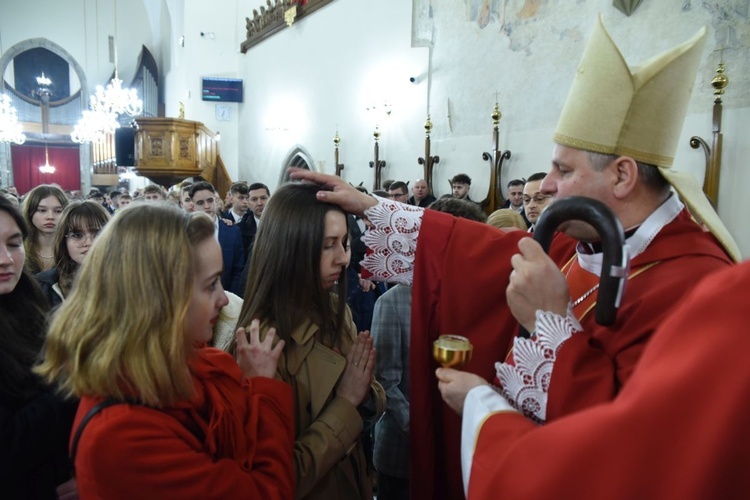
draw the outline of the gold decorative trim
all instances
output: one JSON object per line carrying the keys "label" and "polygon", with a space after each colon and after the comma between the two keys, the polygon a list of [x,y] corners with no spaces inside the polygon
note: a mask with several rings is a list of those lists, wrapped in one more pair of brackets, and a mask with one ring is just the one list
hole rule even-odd
{"label": "gold decorative trim", "polygon": [[554,133],[553,138],[554,142],[565,146],[597,153],[628,156],[638,161],[657,166],[668,167],[673,164],[674,158],[641,151],[621,146],[612,147],[569,137],[558,133]]}
{"label": "gold decorative trim", "polygon": [[[645,265],[634,271],[627,277],[627,282],[660,263],[662,261],[656,261]],[[597,305],[597,300],[594,300],[592,304],[583,312],[579,318],[576,318],[580,321]],[[598,297],[598,289],[594,295],[594,299]]]}

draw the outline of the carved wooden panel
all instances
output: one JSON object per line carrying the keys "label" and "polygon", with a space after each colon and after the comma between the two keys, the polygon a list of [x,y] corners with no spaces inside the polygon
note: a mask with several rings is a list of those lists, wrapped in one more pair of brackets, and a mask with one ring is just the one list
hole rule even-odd
{"label": "carved wooden panel", "polygon": [[246,39],[241,45],[241,52],[246,53],[248,49],[283,29],[288,27],[285,15],[290,10],[288,17],[294,23],[334,0],[309,0],[302,6],[299,1],[285,0],[266,0],[265,6],[261,6],[257,9],[253,9],[253,18],[246,17]]}
{"label": "carved wooden panel", "polygon": [[164,157],[164,137],[151,136],[149,139],[150,157]]}
{"label": "carved wooden panel", "polygon": [[179,155],[180,159],[190,159],[190,142],[191,142],[189,137],[179,137]]}
{"label": "carved wooden panel", "polygon": [[214,134],[201,123],[187,120],[171,118],[142,118],[135,119],[138,127],[135,136],[135,167],[139,173],[162,185],[169,186],[187,177],[201,176],[213,183],[216,172],[218,149]]}

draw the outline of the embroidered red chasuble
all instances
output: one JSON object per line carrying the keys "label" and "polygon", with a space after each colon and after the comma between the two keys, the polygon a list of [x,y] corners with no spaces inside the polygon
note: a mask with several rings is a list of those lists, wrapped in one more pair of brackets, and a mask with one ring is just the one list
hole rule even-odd
{"label": "embroidered red chasuble", "polygon": [[657,328],[622,389],[613,400],[578,411],[540,427],[518,414],[500,413],[490,416],[480,430],[474,454],[469,487],[469,499],[504,498],[672,498],[691,499],[714,498],[750,498],[750,479],[746,471],[750,453],[750,429],[746,423],[750,411],[750,365],[747,360],[750,344],[747,328],[746,310],[750,302],[747,291],[750,287],[750,262],[711,275],[690,293]]}
{"label": "embroidered red chasuble", "polygon": [[[463,498],[460,464],[460,418],[441,401],[434,375],[437,365],[431,355],[431,344],[442,333],[468,336],[474,346],[473,360],[464,368],[489,380],[495,379],[494,363],[502,359],[509,350],[519,327],[506,304],[505,293],[511,270],[510,257],[517,252],[517,242],[529,234],[518,232],[505,233],[489,226],[426,210],[422,222],[415,262],[412,304],[412,333],[410,359],[410,407],[411,471],[413,494],[423,498]],[[648,248],[630,263],[633,269],[658,261],[657,265],[628,282],[616,324],[611,327],[596,325],[593,312],[582,318],[583,332],[575,335],[560,348],[551,379],[547,409],[547,421],[612,399],[629,378],[647,340],[669,311],[700,277],[731,263],[711,235],[702,231],[684,210],[674,221],[663,228]],[[575,241],[559,233],[553,241],[549,254],[561,269],[574,255]]]}

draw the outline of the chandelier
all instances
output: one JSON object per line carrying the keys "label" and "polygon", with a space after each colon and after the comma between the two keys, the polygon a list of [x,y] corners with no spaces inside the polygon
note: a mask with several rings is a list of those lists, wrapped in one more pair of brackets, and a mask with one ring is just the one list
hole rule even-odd
{"label": "chandelier", "polygon": [[40,172],[46,174],[51,174],[55,173],[56,169],[55,167],[49,164],[49,161],[47,144],[45,142],[45,164],[39,167]]}
{"label": "chandelier", "polygon": [[0,97],[0,142],[12,142],[18,144],[23,144],[27,138],[23,133],[23,128],[17,117],[17,111],[12,105],[10,98],[3,93]]}
{"label": "chandelier", "polygon": [[143,105],[142,100],[138,99],[136,90],[121,87],[123,82],[119,77],[117,67],[115,67],[115,74],[113,78],[106,88],[99,85],[96,89],[95,95],[91,96],[90,103],[90,108],[96,112],[106,114],[113,113],[117,115],[126,113],[131,116],[136,116],[141,114],[143,110]]}
{"label": "chandelier", "polygon": [[107,113],[97,110],[84,110],[81,118],[75,126],[70,138],[77,143],[86,143],[91,142],[100,143],[104,141],[108,134],[112,134],[120,126],[115,113]]}
{"label": "chandelier", "polygon": [[41,76],[37,76],[36,78],[37,84],[41,87],[49,87],[52,83],[51,79],[45,76],[44,72],[42,72]]}
{"label": "chandelier", "polygon": [[82,117],[75,127],[71,137],[73,141],[78,143],[91,142],[102,142],[110,134],[120,127],[118,116],[122,114],[127,114],[131,116],[136,116],[141,114],[143,110],[143,102],[138,97],[136,89],[122,88],[123,81],[119,78],[118,67],[117,38],[117,0],[114,4],[115,19],[114,52],[114,62],[115,66],[114,77],[105,88],[97,84],[95,94],[90,97],[89,110],[83,112]]}

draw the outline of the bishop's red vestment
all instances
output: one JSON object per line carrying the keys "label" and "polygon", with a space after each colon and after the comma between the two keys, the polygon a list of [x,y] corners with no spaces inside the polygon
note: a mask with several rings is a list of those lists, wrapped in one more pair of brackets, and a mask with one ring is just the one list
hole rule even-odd
{"label": "bishop's red vestment", "polygon": [[[505,294],[511,270],[510,257],[517,252],[517,242],[528,234],[517,232],[505,233],[492,227],[428,210],[423,215],[414,265],[410,367],[410,391],[411,479],[413,487],[422,498],[459,498],[463,495],[460,462],[460,418],[441,401],[434,375],[437,365],[431,355],[431,344],[441,333],[467,336],[474,346],[474,357],[464,369],[490,380],[494,378],[494,362],[505,359],[519,327],[506,305]],[[732,264],[730,260],[712,236],[692,221],[687,211],[678,209],[679,215],[663,227],[643,251],[632,260],[630,277],[616,323],[608,328],[595,324],[593,313],[582,314],[596,299],[596,293],[574,310],[584,330],[575,334],[562,345],[554,365],[547,402],[547,422],[598,404],[611,401],[627,382],[647,341],[655,329],[701,277]],[[548,253],[561,269],[574,265],[575,241],[557,234]],[[582,271],[570,269],[571,295],[586,279],[573,279]]]}

